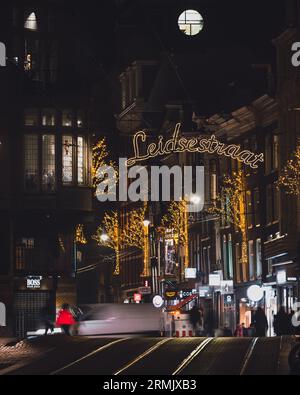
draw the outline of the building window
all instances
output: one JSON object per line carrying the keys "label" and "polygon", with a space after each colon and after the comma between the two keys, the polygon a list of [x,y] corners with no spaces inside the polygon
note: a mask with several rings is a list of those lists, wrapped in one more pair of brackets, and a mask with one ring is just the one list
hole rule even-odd
{"label": "building window", "polygon": [[43,163],[42,174],[42,187],[44,191],[48,192],[52,192],[55,190],[56,180],[55,172],[56,172],[55,158],[56,154],[55,147],[55,135],[44,135],[42,138],[42,159]]}
{"label": "building window", "polygon": [[262,272],[263,268],[262,267],[262,246],[261,239],[257,239],[256,242],[256,254],[257,272],[257,278],[261,278],[263,273]]}
{"label": "building window", "polygon": [[73,114],[72,110],[68,110],[63,110],[62,115],[62,126],[67,127],[72,127],[73,125]]}
{"label": "building window", "polygon": [[39,78],[39,53],[39,49],[40,45],[39,40],[31,38],[25,40],[25,44],[24,65],[24,71],[32,78],[36,80],[40,79]]}
{"label": "building window", "polygon": [[204,26],[204,22],[203,18],[199,12],[195,10],[186,10],[179,16],[178,23],[180,31],[189,36],[194,36],[198,34],[202,31]]}
{"label": "building window", "polygon": [[215,161],[211,161],[210,164],[210,190],[211,200],[216,200],[217,196],[217,168],[216,163]]}
{"label": "building window", "polygon": [[276,134],[271,134],[266,137],[265,144],[266,144],[265,151],[265,168],[266,174],[268,174],[279,169],[279,136]]}
{"label": "building window", "polygon": [[39,114],[37,109],[26,109],[24,113],[24,122],[25,126],[38,126],[39,122]]}
{"label": "building window", "polygon": [[45,126],[55,126],[56,122],[56,111],[53,109],[44,109],[42,112],[42,125]]}
{"label": "building window", "polygon": [[267,223],[268,225],[279,220],[279,192],[276,187],[276,186],[272,185],[268,185],[267,187],[266,198],[266,209]]}
{"label": "building window", "polygon": [[36,16],[35,12],[31,12],[25,19],[25,21],[24,28],[30,30],[37,31],[38,29],[38,25]]}
{"label": "building window", "polygon": [[72,136],[63,136],[63,140],[62,159],[62,178],[63,184],[72,184],[73,182],[73,140]]}
{"label": "building window", "polygon": [[248,246],[249,264],[249,272],[250,280],[254,280],[255,276],[255,261],[254,246],[254,242],[252,239],[250,242],[249,240]]}
{"label": "building window", "polygon": [[227,279],[229,278],[228,263],[227,244],[227,238],[225,234],[223,237],[223,263],[225,279]]}
{"label": "building window", "polygon": [[235,246],[235,252],[236,270],[236,280],[239,284],[241,281],[242,277],[242,273],[241,256],[241,246],[238,242]]}
{"label": "building window", "polygon": [[25,187],[27,191],[36,191],[38,188],[38,135],[25,135],[24,153],[25,161]]}
{"label": "building window", "polygon": [[229,278],[232,279],[234,278],[233,259],[233,254],[232,241],[232,237],[230,233],[228,236],[228,266]]}
{"label": "building window", "polygon": [[77,154],[78,174],[78,184],[80,185],[84,185],[86,180],[86,161],[87,163],[86,154],[86,149],[85,142],[83,137],[78,137],[77,140]]}
{"label": "building window", "polygon": [[247,218],[248,227],[249,229],[253,228],[253,216],[252,199],[252,194],[250,190],[246,192],[246,194]]}
{"label": "building window", "polygon": [[257,187],[253,192],[254,213],[254,224],[257,228],[258,227],[261,225],[260,210],[260,195],[259,190]]}

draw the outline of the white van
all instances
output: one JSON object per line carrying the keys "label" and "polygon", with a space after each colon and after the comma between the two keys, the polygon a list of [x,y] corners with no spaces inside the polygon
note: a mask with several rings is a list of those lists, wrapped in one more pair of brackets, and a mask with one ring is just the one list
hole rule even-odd
{"label": "white van", "polygon": [[98,304],[96,305],[87,305],[79,306],[80,314],[77,327],[77,334],[81,336],[109,335],[128,334],[160,335],[163,330],[163,318],[161,310],[156,308],[151,304]]}

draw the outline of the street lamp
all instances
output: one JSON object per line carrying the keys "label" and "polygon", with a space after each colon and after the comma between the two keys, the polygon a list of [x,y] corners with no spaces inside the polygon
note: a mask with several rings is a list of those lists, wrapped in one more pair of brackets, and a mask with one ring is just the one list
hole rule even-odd
{"label": "street lamp", "polygon": [[199,205],[200,204],[202,199],[201,198],[200,196],[196,195],[191,195],[190,199],[189,199],[191,203],[195,205]]}
{"label": "street lamp", "polygon": [[109,236],[105,233],[101,234],[100,238],[101,242],[105,243],[109,240]]}

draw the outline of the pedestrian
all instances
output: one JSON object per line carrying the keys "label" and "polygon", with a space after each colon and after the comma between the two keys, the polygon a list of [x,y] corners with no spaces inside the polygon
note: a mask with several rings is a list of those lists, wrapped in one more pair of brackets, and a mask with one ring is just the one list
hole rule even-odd
{"label": "pedestrian", "polygon": [[249,337],[248,329],[246,328],[245,323],[242,323],[243,338],[244,337]]}
{"label": "pedestrian", "polygon": [[288,335],[290,331],[289,318],[288,314],[286,312],[284,307],[281,307],[277,315],[275,315],[274,320],[274,331],[277,336],[283,336]]}
{"label": "pedestrian", "polygon": [[235,337],[244,337],[244,335],[243,328],[241,324],[238,324],[235,331],[234,336]]}
{"label": "pedestrian", "polygon": [[232,333],[231,329],[230,329],[228,324],[225,324],[224,328],[223,329],[223,337],[233,337],[233,333]]}
{"label": "pedestrian", "polygon": [[193,327],[194,336],[198,335],[197,334],[197,330],[201,323],[201,315],[199,310],[196,305],[191,309],[190,314],[190,321]]}
{"label": "pedestrian", "polygon": [[50,303],[48,303],[44,308],[42,311],[42,318],[44,322],[45,328],[45,336],[49,335],[48,334],[49,329],[51,333],[51,335],[54,331],[54,320],[55,322],[54,316],[53,309]]}
{"label": "pedestrian", "polygon": [[266,315],[261,307],[258,307],[258,308],[254,316],[254,323],[256,335],[258,337],[266,337],[267,331],[269,327]]}
{"label": "pedestrian", "polygon": [[70,310],[70,306],[68,304],[64,304],[62,307],[61,311],[59,313],[56,323],[57,326],[61,328],[66,335],[69,336],[71,335],[70,331],[72,324],[73,326],[76,322]]}

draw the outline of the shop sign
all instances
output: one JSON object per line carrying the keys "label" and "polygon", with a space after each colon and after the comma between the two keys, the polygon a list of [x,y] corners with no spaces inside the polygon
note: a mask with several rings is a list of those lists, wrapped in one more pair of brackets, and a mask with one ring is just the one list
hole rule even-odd
{"label": "shop sign", "polygon": [[277,272],[277,284],[281,285],[282,284],[286,284],[287,280],[287,277],[286,270],[281,270]]}
{"label": "shop sign", "polygon": [[208,297],[208,296],[210,293],[210,287],[206,287],[202,286],[204,287],[199,287],[199,294],[200,298],[204,298]]}
{"label": "shop sign", "polygon": [[180,298],[185,299],[193,295],[197,294],[197,290],[195,289],[185,289],[180,291]]}
{"label": "shop sign", "polygon": [[186,268],[185,271],[185,278],[188,279],[196,279],[197,275],[197,269],[195,268]]}
{"label": "shop sign", "polygon": [[27,277],[27,289],[40,289],[41,287],[41,283],[42,277],[39,277],[36,276],[32,277]]}
{"label": "shop sign", "polygon": [[162,297],[160,295],[156,295],[153,299],[153,306],[156,308],[160,308],[164,305],[164,301]]}
{"label": "shop sign", "polygon": [[150,295],[152,291],[151,292],[151,287],[148,286],[146,287],[147,286],[138,288],[139,294],[144,295]]}
{"label": "shop sign", "polygon": [[166,291],[165,294],[166,299],[171,300],[173,300],[177,298],[177,291],[169,290],[171,291]]}
{"label": "shop sign", "polygon": [[134,296],[134,302],[138,303],[142,301],[142,295],[137,293],[135,293]]}
{"label": "shop sign", "polygon": [[234,292],[234,284],[232,280],[228,281],[221,281],[221,293],[222,295],[233,294]]}
{"label": "shop sign", "polygon": [[210,274],[209,277],[209,285],[212,287],[220,287],[221,285],[221,277],[219,273],[215,274]]}

